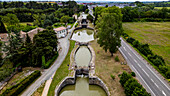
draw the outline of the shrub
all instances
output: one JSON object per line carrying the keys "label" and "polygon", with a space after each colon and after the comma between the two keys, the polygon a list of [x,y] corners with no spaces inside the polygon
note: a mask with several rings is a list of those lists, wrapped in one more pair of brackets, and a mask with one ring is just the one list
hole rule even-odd
{"label": "shrub", "polygon": [[131,37],[129,37],[128,39],[127,37],[127,42],[131,43],[131,45],[133,41],[134,43],[135,39]]}
{"label": "shrub", "polygon": [[25,26],[23,30],[21,31],[27,32],[36,28],[36,26]]}
{"label": "shrub", "polygon": [[119,83],[120,82],[123,87],[124,87],[126,96],[152,96],[148,93],[147,92],[142,86],[142,85],[139,84],[136,79],[132,78],[132,76],[125,72],[124,71],[121,75],[120,79]]}
{"label": "shrub", "polygon": [[110,75],[113,80],[115,79],[115,76],[111,74],[112,75]]}
{"label": "shrub", "polygon": [[79,26],[78,25],[78,23],[76,23],[75,27]]}
{"label": "shrub", "polygon": [[119,60],[118,56],[116,56],[115,59],[116,62],[120,61]]}
{"label": "shrub", "polygon": [[165,74],[168,79],[170,79],[170,70],[165,73]]}
{"label": "shrub", "polygon": [[131,75],[134,77],[137,75],[133,72],[131,72]]}
{"label": "shrub", "polygon": [[166,66],[161,66],[160,64],[159,69],[160,71],[165,74],[168,70],[168,67]]}
{"label": "shrub", "polygon": [[153,64],[158,67],[159,65],[163,65],[161,60],[157,58],[153,60]]}
{"label": "shrub", "polygon": [[45,69],[49,68],[54,61],[55,61],[58,56],[58,53],[55,55],[49,60],[45,63],[43,67],[45,68],[43,69]]}
{"label": "shrub", "polygon": [[137,40],[136,40],[131,44],[136,48],[138,48],[140,45],[139,41]]}
{"label": "shrub", "polygon": [[20,82],[15,85],[12,86],[4,91],[1,95],[4,96],[16,96],[20,94],[25,88],[26,90],[26,87],[30,85],[33,81],[41,75],[40,71],[36,70],[38,71],[35,71],[30,75],[24,79]]}

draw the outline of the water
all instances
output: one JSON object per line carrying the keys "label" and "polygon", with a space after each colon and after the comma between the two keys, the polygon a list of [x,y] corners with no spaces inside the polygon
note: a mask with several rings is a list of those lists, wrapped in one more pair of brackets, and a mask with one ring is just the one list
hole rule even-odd
{"label": "water", "polygon": [[75,58],[75,59],[77,66],[83,66],[81,67],[85,66],[88,67],[89,64],[91,60],[91,54],[88,48],[86,47],[88,46],[80,46],[80,47],[76,53]]}
{"label": "water", "polygon": [[100,87],[96,85],[89,85],[88,80],[88,78],[77,78],[76,83],[75,85],[69,85],[63,88],[60,93],[59,96],[107,96],[104,90]]}
{"label": "water", "polygon": [[75,31],[72,36],[72,40],[80,42],[89,42],[94,40],[94,31],[89,29],[87,29],[83,28],[85,29],[80,29]]}

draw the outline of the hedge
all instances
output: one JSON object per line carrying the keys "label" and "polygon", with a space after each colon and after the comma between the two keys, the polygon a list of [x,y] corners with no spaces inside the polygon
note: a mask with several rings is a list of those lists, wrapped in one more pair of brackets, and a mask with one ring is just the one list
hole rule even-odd
{"label": "hedge", "polygon": [[20,94],[25,88],[26,90],[27,85],[28,86],[36,79],[41,75],[40,71],[37,70],[35,71],[30,75],[24,79],[20,82],[15,85],[11,86],[11,87],[6,89],[1,95],[0,93],[0,96],[16,96]]}
{"label": "hedge", "polygon": [[137,40],[136,40],[128,35],[129,34],[124,33],[122,34],[123,38],[125,38],[127,42],[133,45],[133,47],[134,47],[141,53],[145,56],[146,56],[149,61],[159,69],[158,71],[163,74],[164,74],[167,79],[170,79],[170,77],[168,71],[170,71],[169,68],[168,69],[163,58],[161,58],[163,57],[155,54],[153,54],[153,53],[151,49],[150,49],[148,44],[143,44],[141,43]]}
{"label": "hedge", "polygon": [[49,68],[54,61],[55,61],[58,56],[58,51],[57,54],[53,56],[50,60],[47,61],[47,63],[43,64],[43,68],[45,69]]}
{"label": "hedge", "polygon": [[124,87],[126,96],[151,96],[150,93],[149,93],[144,89],[142,85],[137,82],[137,80],[132,77],[133,76],[125,72],[123,72],[120,76],[119,74],[120,80],[121,81],[119,81],[123,87]]}

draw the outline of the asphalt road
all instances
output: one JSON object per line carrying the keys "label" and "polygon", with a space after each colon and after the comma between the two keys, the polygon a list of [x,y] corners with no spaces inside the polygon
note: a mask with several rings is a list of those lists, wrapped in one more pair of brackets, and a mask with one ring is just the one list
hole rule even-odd
{"label": "asphalt road", "polygon": [[152,96],[170,96],[170,87],[168,83],[163,80],[163,78],[161,78],[160,74],[151,67],[151,65],[147,64],[147,62],[126,42],[121,38],[121,48],[120,46],[119,50],[122,54],[126,60],[131,69],[136,73],[136,75],[140,82],[149,93],[151,93]]}
{"label": "asphalt road", "polygon": [[45,71],[41,73],[43,74],[32,84],[23,92],[21,96],[31,96],[34,92],[35,91],[40,87],[40,85],[50,78],[56,71],[60,66],[65,58],[67,54],[69,49],[70,43],[68,39],[70,38],[71,34],[70,32],[72,32],[74,28],[77,21],[76,21],[74,25],[68,34],[67,37],[60,39],[59,40],[60,44],[62,48],[62,49],[57,59],[52,66],[48,69],[44,70]]}

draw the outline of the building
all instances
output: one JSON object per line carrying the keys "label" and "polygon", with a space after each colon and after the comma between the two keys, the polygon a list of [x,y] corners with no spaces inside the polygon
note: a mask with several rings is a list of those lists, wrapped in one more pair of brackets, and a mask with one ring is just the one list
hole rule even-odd
{"label": "building", "polygon": [[0,33],[0,40],[4,42],[7,42],[9,40],[8,37],[8,33]]}
{"label": "building", "polygon": [[57,38],[61,38],[66,36],[67,34],[67,28],[63,27],[58,27],[60,28],[56,28],[52,29],[56,32],[57,36]]}
{"label": "building", "polygon": [[26,32],[20,31],[20,35],[23,40],[25,41],[26,39],[26,33],[27,33],[31,40],[32,42],[33,40],[34,35],[36,35],[39,31],[43,31],[45,29],[41,28],[37,28],[32,30],[28,32]]}

